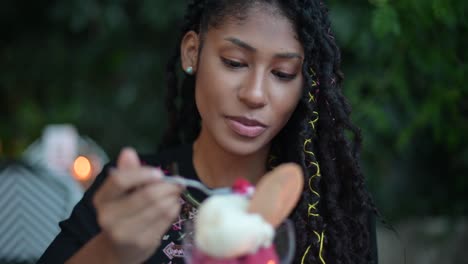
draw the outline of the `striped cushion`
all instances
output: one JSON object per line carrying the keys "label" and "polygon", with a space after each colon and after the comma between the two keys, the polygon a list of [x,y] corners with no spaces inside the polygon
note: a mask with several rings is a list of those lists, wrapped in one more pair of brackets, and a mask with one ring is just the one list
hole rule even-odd
{"label": "striped cushion", "polygon": [[8,261],[25,261],[38,258],[52,241],[59,231],[58,222],[68,217],[72,208],[83,193],[68,175],[55,175],[38,168],[33,168],[21,163],[13,163],[0,170],[0,259]]}

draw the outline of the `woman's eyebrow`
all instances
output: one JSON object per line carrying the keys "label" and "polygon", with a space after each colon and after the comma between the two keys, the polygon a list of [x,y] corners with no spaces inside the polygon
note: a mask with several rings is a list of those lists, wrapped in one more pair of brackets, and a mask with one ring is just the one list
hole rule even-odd
{"label": "woman's eyebrow", "polygon": [[[245,42],[237,38],[233,37],[228,37],[224,39],[230,42],[241,48],[242,48],[251,52],[256,52],[257,50],[256,48]],[[286,52],[284,53],[279,53],[275,54],[276,59],[277,58],[286,59],[298,59],[302,60],[302,56],[300,54],[292,52]]]}
{"label": "woman's eyebrow", "polygon": [[224,39],[242,48],[256,53],[257,49],[243,41],[234,37],[229,37]]}
{"label": "woman's eyebrow", "polygon": [[302,56],[300,54],[292,52],[286,52],[284,53],[279,53],[275,54],[276,59],[277,58],[286,59],[297,59],[302,60]]}

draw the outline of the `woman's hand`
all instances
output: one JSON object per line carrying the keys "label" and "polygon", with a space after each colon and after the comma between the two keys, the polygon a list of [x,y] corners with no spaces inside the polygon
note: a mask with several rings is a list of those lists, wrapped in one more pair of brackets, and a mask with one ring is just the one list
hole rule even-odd
{"label": "woman's hand", "polygon": [[106,256],[114,256],[117,263],[141,263],[152,255],[159,245],[162,237],[180,212],[180,206],[179,197],[182,190],[180,186],[163,182],[161,178],[163,174],[159,169],[142,166],[135,150],[127,148],[120,153],[117,164],[117,169],[111,170],[107,178],[95,195],[93,202],[97,212],[98,223],[102,229],[101,242],[107,244],[103,247],[112,252]]}

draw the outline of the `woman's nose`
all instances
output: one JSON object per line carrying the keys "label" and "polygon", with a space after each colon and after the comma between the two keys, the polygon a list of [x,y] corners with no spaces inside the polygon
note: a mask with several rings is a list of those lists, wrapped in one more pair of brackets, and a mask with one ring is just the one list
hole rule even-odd
{"label": "woman's nose", "polygon": [[240,101],[241,101],[250,108],[261,108],[267,104],[266,81],[263,74],[253,74],[246,79],[246,80],[242,85],[238,92],[238,97]]}

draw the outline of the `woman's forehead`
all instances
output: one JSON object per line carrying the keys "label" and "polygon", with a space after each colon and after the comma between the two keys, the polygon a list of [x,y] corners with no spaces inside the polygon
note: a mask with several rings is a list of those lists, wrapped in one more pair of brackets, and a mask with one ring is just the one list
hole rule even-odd
{"label": "woman's forehead", "polygon": [[255,6],[248,9],[241,19],[233,16],[224,18],[223,22],[218,24],[218,26],[209,28],[206,37],[206,41],[221,41],[234,38],[239,39],[258,49],[271,48],[276,50],[281,49],[297,52],[302,52],[302,46],[298,39],[295,27],[291,21],[279,12],[271,8],[263,8]]}

